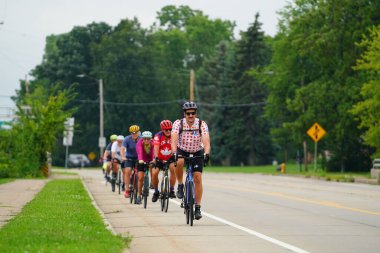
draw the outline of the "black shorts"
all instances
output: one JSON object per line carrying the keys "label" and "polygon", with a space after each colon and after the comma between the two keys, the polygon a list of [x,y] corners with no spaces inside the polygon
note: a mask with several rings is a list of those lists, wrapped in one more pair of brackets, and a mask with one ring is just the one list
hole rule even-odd
{"label": "black shorts", "polygon": [[138,164],[137,166],[138,172],[145,172],[145,168],[146,169],[150,167],[150,164]]}
{"label": "black shorts", "polygon": [[[158,170],[163,170],[164,166],[164,162],[160,160],[156,162],[156,167],[160,169]],[[169,166],[171,163],[174,163],[174,159],[172,156],[170,159],[165,162],[168,163]]]}
{"label": "black shorts", "polygon": [[107,163],[108,162],[112,161],[112,156],[110,155],[108,155],[106,161],[107,159]]}
{"label": "black shorts", "polygon": [[117,158],[113,158],[113,162],[115,162],[121,165],[122,170],[123,169],[125,164],[122,160],[120,160]]}
{"label": "black shorts", "polygon": [[133,170],[136,164],[137,160],[138,159],[134,159],[128,158],[127,159],[125,162],[124,168],[130,167]]}
{"label": "black shorts", "polygon": [[177,150],[178,155],[181,155],[186,157],[190,155],[188,154],[193,154],[195,156],[200,156],[202,157],[196,158],[196,164],[194,165],[193,172],[203,172],[203,156],[204,152],[203,149],[194,153],[190,153],[182,150],[180,149]]}

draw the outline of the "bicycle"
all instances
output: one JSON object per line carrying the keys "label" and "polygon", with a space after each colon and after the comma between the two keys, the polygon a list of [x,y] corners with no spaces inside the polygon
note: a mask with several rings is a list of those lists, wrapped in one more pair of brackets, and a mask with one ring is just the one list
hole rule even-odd
{"label": "bicycle", "polygon": [[137,199],[138,181],[138,173],[137,164],[135,164],[133,168],[133,170],[130,177],[130,187],[129,185],[130,193],[130,203],[132,204],[134,199],[134,204],[136,204]]}
{"label": "bicycle", "polygon": [[121,192],[121,188],[123,180],[122,179],[121,165],[122,164],[118,163],[118,172],[116,173],[112,172],[111,187],[112,185],[112,192],[115,192],[116,186],[117,184],[118,188],[118,194],[122,193]]}
{"label": "bicycle", "polygon": [[170,163],[167,161],[166,162],[159,160],[163,163],[162,176],[160,190],[160,198],[159,196],[161,209],[162,213],[165,210],[166,213],[168,211],[169,199],[169,191],[170,193],[169,184],[169,178],[168,174],[169,168]]}
{"label": "bicycle", "polygon": [[144,167],[144,175],[142,191],[143,203],[144,208],[146,209],[148,200],[147,202],[147,200],[149,195],[149,168],[150,162],[145,162],[142,164],[139,165]]}
{"label": "bicycle", "polygon": [[186,163],[186,178],[184,186],[184,194],[182,199],[181,208],[184,208],[184,212],[186,216],[186,223],[191,225],[189,226],[193,226],[194,216],[194,207],[196,203],[195,188],[195,186],[193,178],[193,169],[196,165],[197,159],[199,158],[203,158],[203,156],[194,156],[193,154],[189,154],[189,156],[185,156],[179,155],[178,158],[184,158],[184,159]]}

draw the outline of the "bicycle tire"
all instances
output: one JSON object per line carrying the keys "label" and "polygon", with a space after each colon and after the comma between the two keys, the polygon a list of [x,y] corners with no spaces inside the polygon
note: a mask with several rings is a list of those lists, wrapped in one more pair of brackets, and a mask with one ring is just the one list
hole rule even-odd
{"label": "bicycle tire", "polygon": [[149,190],[149,178],[147,174],[145,173],[144,179],[143,190],[143,205],[146,210],[147,205],[147,201]]}
{"label": "bicycle tire", "polygon": [[122,182],[121,177],[121,171],[119,168],[118,175],[118,193],[120,196],[121,192],[121,187],[122,183],[120,182]]}
{"label": "bicycle tire", "polygon": [[161,181],[160,194],[160,206],[162,212],[164,209],[164,180]]}
{"label": "bicycle tire", "polygon": [[112,192],[115,192],[116,184],[116,179],[114,173],[112,173],[111,186]]}
{"label": "bicycle tire", "polygon": [[184,211],[186,215],[186,224],[189,224],[190,220],[190,216],[189,207],[187,197],[188,195],[189,197],[188,192],[188,186],[187,188],[188,182],[185,183],[184,200]]}
{"label": "bicycle tire", "polygon": [[169,211],[168,210],[169,200],[169,187],[168,176],[166,175],[164,179],[164,186],[165,190],[163,202],[165,212]]}
{"label": "bicycle tire", "polygon": [[133,185],[134,191],[133,195],[134,193],[134,204],[137,204],[137,195],[138,191],[137,193],[138,189],[138,179],[137,172],[134,177],[134,183]]}
{"label": "bicycle tire", "polygon": [[190,222],[190,226],[193,226],[194,216],[194,189],[195,191],[194,187],[194,183],[192,182],[188,183],[190,184],[189,189],[189,210]]}

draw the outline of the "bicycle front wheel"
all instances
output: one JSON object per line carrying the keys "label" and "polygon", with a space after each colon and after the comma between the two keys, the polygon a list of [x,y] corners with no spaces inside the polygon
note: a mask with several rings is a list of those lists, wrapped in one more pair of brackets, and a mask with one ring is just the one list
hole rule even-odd
{"label": "bicycle front wheel", "polygon": [[168,180],[169,182],[167,175],[166,175],[164,179],[164,189],[165,189],[163,197],[163,203],[164,209],[166,213],[168,211],[169,199],[169,184]]}
{"label": "bicycle front wheel", "polygon": [[145,174],[143,188],[143,203],[145,210],[147,206],[147,200],[149,193],[149,178],[147,174]]}
{"label": "bicycle front wheel", "polygon": [[160,193],[160,206],[162,212],[164,209],[164,198],[165,200],[164,195],[164,180],[163,178],[161,182]]}
{"label": "bicycle front wheel", "polygon": [[191,182],[189,184],[188,194],[189,194],[188,198],[189,198],[188,202],[189,214],[190,226],[193,226],[194,216],[194,184],[195,183]]}
{"label": "bicycle front wheel", "polygon": [[118,193],[120,196],[121,190],[122,181],[121,178],[121,170],[119,169],[118,173],[118,177],[116,178],[118,178],[117,182],[118,186]]}

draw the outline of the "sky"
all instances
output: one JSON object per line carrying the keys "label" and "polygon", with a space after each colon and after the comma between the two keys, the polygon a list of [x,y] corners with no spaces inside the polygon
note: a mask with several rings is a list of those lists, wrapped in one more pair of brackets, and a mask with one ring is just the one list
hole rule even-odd
{"label": "sky", "polygon": [[239,31],[245,31],[254,21],[255,13],[260,12],[259,20],[263,25],[263,29],[266,34],[272,36],[277,33],[278,16],[277,12],[285,6],[290,0],[181,0],[167,1],[163,0],[60,0],[0,0],[0,115],[5,106],[14,106],[9,97],[15,95],[15,90],[19,88],[19,79],[32,78],[28,75],[35,66],[41,63],[44,51],[46,36],[53,34],[60,34],[68,32],[75,26],[84,26],[93,22],[105,22],[114,27],[123,19],[137,17],[143,27],[148,28],[156,21],[157,12],[166,5],[186,5],[193,9],[200,10],[211,19],[219,18],[236,22],[235,34],[239,34]]}

